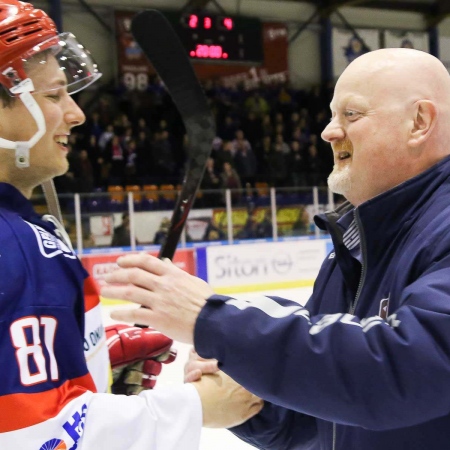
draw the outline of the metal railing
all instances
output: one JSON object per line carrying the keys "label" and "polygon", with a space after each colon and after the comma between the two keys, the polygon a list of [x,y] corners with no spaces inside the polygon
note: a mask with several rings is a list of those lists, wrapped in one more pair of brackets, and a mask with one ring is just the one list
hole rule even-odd
{"label": "metal railing", "polygon": [[[314,224],[313,215],[335,207],[334,195],[325,187],[279,188],[267,187],[253,188],[247,187],[242,189],[212,190],[201,190],[191,211],[180,241],[182,247],[202,245],[206,242],[215,243],[231,243],[262,239],[275,241],[296,238],[317,238],[323,234]],[[76,249],[79,254],[96,251],[107,251],[112,247],[130,248],[131,250],[144,249],[149,246],[160,245],[174,206],[178,190],[136,190],[119,192],[97,192],[86,194],[63,194],[59,197],[66,227]],[[45,202],[39,195],[32,199],[39,212],[45,212]]]}

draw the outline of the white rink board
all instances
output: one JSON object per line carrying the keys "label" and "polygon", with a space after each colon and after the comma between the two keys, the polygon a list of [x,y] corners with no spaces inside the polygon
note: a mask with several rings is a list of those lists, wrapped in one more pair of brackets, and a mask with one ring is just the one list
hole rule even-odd
{"label": "white rink board", "polygon": [[220,246],[211,246],[206,248],[206,256],[208,276],[208,283],[215,288],[263,284],[268,282],[277,283],[315,279],[326,256],[326,240],[303,240],[280,242]]}
{"label": "white rink board", "polygon": [[[209,429],[203,428],[199,450],[248,450],[256,448],[243,442],[227,430],[215,429]],[[157,387],[183,383],[183,372],[184,364],[187,359],[190,347],[189,345],[176,342],[174,345],[178,352],[177,359],[170,365],[164,366],[161,374],[158,379]],[[264,291],[263,294],[273,295],[275,295],[297,301],[302,304],[306,302],[312,292],[312,288],[298,288],[292,289]],[[114,322],[109,316],[109,312],[113,309],[127,308],[127,305],[120,304],[116,306],[108,306],[102,305],[105,326]],[[236,295],[234,293],[232,297],[237,297],[244,298],[262,294],[261,292],[258,293],[248,293]]]}

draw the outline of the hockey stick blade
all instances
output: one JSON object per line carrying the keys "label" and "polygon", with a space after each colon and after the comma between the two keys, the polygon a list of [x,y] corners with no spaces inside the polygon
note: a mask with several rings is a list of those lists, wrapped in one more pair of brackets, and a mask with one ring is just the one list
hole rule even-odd
{"label": "hockey stick blade", "polygon": [[208,105],[206,97],[198,80],[185,50],[176,33],[163,14],[156,10],[146,10],[137,14],[132,20],[131,31],[136,41],[159,75],[166,87],[183,120],[188,138],[189,152],[186,172],[181,191],[177,198],[166,240],[159,251],[159,257],[172,259],[175,252],[185,223],[189,212],[193,204],[205,170],[207,160],[211,152],[213,140],[215,136],[215,122]]}

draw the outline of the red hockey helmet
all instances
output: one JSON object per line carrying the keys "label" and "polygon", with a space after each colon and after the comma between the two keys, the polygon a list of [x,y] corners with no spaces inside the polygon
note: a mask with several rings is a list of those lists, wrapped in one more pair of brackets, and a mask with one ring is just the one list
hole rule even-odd
{"label": "red hockey helmet", "polygon": [[58,34],[56,25],[44,11],[34,8],[33,5],[16,0],[0,0],[0,83],[4,85],[12,95],[20,92],[9,91],[27,78],[26,70],[28,61],[40,52],[50,49],[67,77],[68,92],[73,93],[90,84],[101,76],[95,63],[86,49],[76,41],[75,37],[69,33]]}

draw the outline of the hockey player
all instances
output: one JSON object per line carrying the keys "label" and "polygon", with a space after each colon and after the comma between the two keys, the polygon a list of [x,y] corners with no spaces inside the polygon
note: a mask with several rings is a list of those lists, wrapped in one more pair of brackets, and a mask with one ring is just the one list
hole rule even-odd
{"label": "hockey player", "polygon": [[356,58],[346,69],[337,82],[331,106],[331,119],[321,136],[332,145],[335,165],[328,182],[331,189],[349,200],[336,209],[315,217],[317,225],[331,234],[334,247],[324,261],[314,285],[313,293],[305,307],[285,299],[260,295],[245,299],[214,295],[213,289],[204,282],[180,271],[173,264],[145,255],[129,255],[118,260],[121,269],[108,276],[110,282],[129,284],[106,287],[104,293],[111,297],[130,299],[147,307],[118,312],[113,317],[151,324],[173,338],[194,344],[199,356],[217,359],[221,369],[266,401],[261,413],[233,431],[257,448],[287,450],[441,450],[449,448],[450,430],[450,78],[446,67],[435,57],[417,50],[398,48],[376,50]]}
{"label": "hockey player", "polygon": [[[54,216],[37,216],[29,199],[36,186],[64,173],[68,167],[66,146],[72,128],[83,123],[85,116],[70,95],[95,82],[101,76],[88,51],[69,33],[58,34],[54,23],[43,11],[16,0],[0,0],[0,321],[1,325],[0,358],[2,365],[0,372],[0,448],[31,450],[65,449],[152,450],[197,449],[201,426],[226,426],[242,420],[260,410],[261,402],[226,377],[210,378],[204,383],[149,390],[133,396],[107,394],[108,356],[105,333],[101,324],[98,298],[88,279],[86,301],[83,294],[86,273],[74,252],[63,228]],[[129,393],[129,379],[138,373],[138,383],[147,388],[153,387],[161,362],[170,358],[171,340],[157,332],[118,325],[108,328],[108,341],[117,375],[115,386],[120,392]],[[210,402],[219,391],[229,393],[224,409],[216,409]],[[122,371],[130,364],[134,364],[131,371]],[[146,372],[144,382],[140,374]]]}

